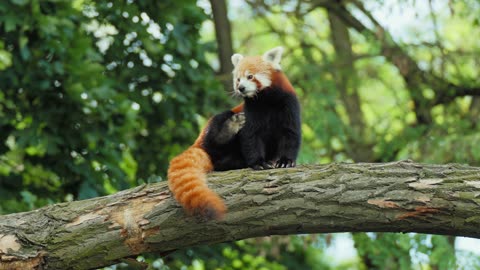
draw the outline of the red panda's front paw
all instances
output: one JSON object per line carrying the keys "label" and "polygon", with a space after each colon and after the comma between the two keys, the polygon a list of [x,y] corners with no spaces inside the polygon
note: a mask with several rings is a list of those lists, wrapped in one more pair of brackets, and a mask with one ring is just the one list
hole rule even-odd
{"label": "red panda's front paw", "polygon": [[274,164],[267,162],[261,162],[260,164],[256,164],[252,166],[252,169],[257,170],[262,170],[271,169],[275,168],[275,164]]}
{"label": "red panda's front paw", "polygon": [[226,126],[230,134],[237,134],[241,128],[245,125],[245,114],[242,112],[234,114],[230,119],[229,118],[226,122]]}
{"label": "red panda's front paw", "polygon": [[293,160],[289,159],[285,157],[283,157],[279,159],[275,165],[275,168],[287,168],[294,167],[296,166],[296,162]]}

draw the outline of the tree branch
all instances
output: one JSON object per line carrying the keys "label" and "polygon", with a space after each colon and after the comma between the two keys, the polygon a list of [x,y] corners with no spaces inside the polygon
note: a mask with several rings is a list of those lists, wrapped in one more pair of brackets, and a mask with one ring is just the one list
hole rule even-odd
{"label": "tree branch", "polygon": [[206,222],[187,216],[172,198],[165,182],[149,185],[144,185],[109,196],[48,206],[34,211],[2,216],[0,220],[0,269],[89,269],[114,264],[124,258],[147,252],[165,252],[201,244],[209,244],[266,235],[285,234],[341,232],[415,232],[466,236],[480,238],[480,180],[480,168],[452,164],[444,165],[429,165],[404,161],[384,164],[339,164],[302,166],[295,168],[260,171],[240,170],[209,174],[210,186],[225,198],[229,209],[225,219],[220,222],[210,221]]}
{"label": "tree branch", "polygon": [[[453,84],[455,83],[445,82],[444,80],[442,89],[444,90],[439,93],[438,92],[434,103],[435,105],[442,104],[446,104],[454,100],[455,98],[465,96],[474,96],[479,97],[480,95],[480,86],[476,87],[472,87],[468,86]],[[436,78],[440,80],[442,79]]]}
{"label": "tree branch", "polygon": [[[342,2],[334,1],[315,3],[334,13],[344,21],[347,25],[366,36],[375,39],[380,43],[382,55],[386,57],[391,63],[395,65],[404,79],[415,105],[415,111],[419,124],[429,124],[432,120],[430,109],[435,105],[448,103],[452,101],[457,97],[467,96],[480,96],[480,86],[472,87],[462,86],[454,84],[421,69],[417,64],[393,39],[388,31],[366,10],[361,2],[356,0],[350,0],[372,23],[376,29],[371,30],[349,12]],[[432,101],[423,97],[422,90],[429,88],[433,88],[437,96]]]}

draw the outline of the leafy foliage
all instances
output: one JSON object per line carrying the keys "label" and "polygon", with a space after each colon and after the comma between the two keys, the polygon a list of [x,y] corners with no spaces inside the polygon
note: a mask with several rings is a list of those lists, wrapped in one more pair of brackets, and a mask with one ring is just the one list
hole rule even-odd
{"label": "leafy foliage", "polygon": [[200,24],[207,18],[201,9],[197,8],[194,1],[181,1],[164,3],[150,2],[115,1],[98,3],[87,1],[5,1],[0,4],[0,67],[2,71],[0,81],[0,162],[0,195],[2,199],[0,213],[26,210],[52,202],[93,197],[127,188],[145,181],[159,179],[150,175],[163,175],[170,157],[177,153],[196,137],[198,112],[208,115],[225,98],[203,56],[208,46],[198,43]]}
{"label": "leafy foliage", "polygon": [[[302,96],[303,135],[304,139],[299,163],[328,163],[334,161],[356,161],[379,162],[410,158],[420,162],[437,163],[455,162],[480,165],[478,142],[479,97],[460,96],[448,102],[433,105],[432,100],[441,95],[439,85],[420,84],[420,88],[410,88],[412,84],[386,56],[380,40],[364,32],[351,31],[353,27],[343,33],[340,25],[350,23],[332,18],[335,14],[328,8],[340,4],[318,4],[311,2],[292,1],[287,4],[283,1],[272,1],[268,2],[249,0],[250,12],[243,11],[243,16],[237,18],[237,26],[253,20],[259,25],[255,33],[243,28],[235,29],[240,37],[241,51],[255,53],[271,47],[271,42],[259,42],[250,36],[261,36],[261,40],[270,40],[287,47],[283,67]],[[477,2],[459,1],[447,5],[445,1],[428,1],[431,5],[418,1],[397,1],[393,4],[382,1],[365,1],[365,7],[355,4],[363,1],[352,1],[345,11],[356,15],[364,13],[363,22],[380,14],[385,18],[379,23],[394,27],[392,18],[406,18],[409,11],[415,12],[415,24],[410,28],[390,33],[406,57],[410,57],[420,69],[440,80],[478,89],[479,62],[475,60],[480,52],[478,43],[469,38],[479,31],[478,25],[473,22],[480,7]],[[446,237],[416,234],[355,233],[353,239],[361,264],[355,264],[354,269],[445,269],[462,268],[466,263],[458,264],[454,248],[455,240]],[[432,119],[428,124],[423,124],[417,110],[419,106],[426,106],[426,115],[431,115]],[[463,40],[459,37],[461,32],[467,37]],[[419,27],[433,24],[433,28]],[[415,99],[422,100],[423,104],[419,104]],[[334,46],[340,42],[341,49]],[[371,19],[367,25],[374,25]],[[355,100],[354,92],[360,99]]]}

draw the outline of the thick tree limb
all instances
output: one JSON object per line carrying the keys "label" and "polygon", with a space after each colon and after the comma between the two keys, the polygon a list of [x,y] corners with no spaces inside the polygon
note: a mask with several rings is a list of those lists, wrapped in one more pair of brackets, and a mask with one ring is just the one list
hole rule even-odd
{"label": "thick tree limb", "polygon": [[385,164],[340,164],[301,166],[296,168],[261,171],[242,170],[214,173],[209,176],[210,185],[226,199],[229,210],[225,220],[203,222],[186,215],[172,198],[165,183],[141,186],[109,196],[48,206],[34,211],[7,215],[0,218],[0,269],[88,269],[113,264],[123,258],[146,252],[164,252],[201,244],[208,244],[260,236],[279,234],[374,231],[379,232],[415,232],[467,236],[480,238],[480,168],[452,164],[444,165],[426,165],[405,161]]}

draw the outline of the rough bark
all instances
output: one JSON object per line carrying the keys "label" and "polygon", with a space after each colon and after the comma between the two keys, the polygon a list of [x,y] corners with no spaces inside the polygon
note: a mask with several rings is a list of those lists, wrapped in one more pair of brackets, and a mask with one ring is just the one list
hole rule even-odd
{"label": "rough bark", "polygon": [[384,164],[338,164],[302,166],[295,168],[260,171],[242,170],[214,173],[209,176],[210,186],[224,197],[230,210],[223,221],[202,221],[186,215],[172,198],[165,183],[145,185],[109,196],[48,206],[34,211],[7,215],[0,217],[0,269],[89,269],[114,264],[123,258],[146,252],[165,252],[201,244],[209,244],[266,235],[285,234],[341,232],[413,232],[480,237],[480,168],[454,164],[442,165],[429,165],[403,161]]}

